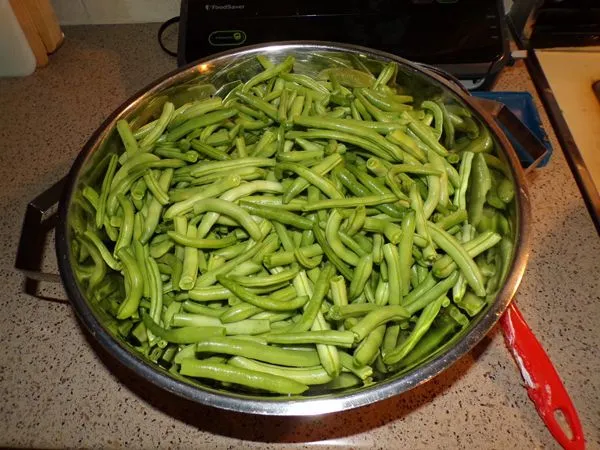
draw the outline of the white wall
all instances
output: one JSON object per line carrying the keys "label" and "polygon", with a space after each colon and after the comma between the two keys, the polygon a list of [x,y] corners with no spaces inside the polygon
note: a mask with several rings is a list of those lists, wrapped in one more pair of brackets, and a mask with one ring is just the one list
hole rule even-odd
{"label": "white wall", "polygon": [[64,25],[89,24],[139,23],[150,22],[162,22],[174,16],[179,16],[180,0],[51,0],[60,23]]}

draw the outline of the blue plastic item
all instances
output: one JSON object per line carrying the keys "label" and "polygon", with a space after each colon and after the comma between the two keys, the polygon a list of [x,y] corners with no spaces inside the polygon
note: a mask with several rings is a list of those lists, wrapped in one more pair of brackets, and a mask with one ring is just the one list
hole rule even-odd
{"label": "blue plastic item", "polygon": [[[532,95],[527,92],[498,92],[476,91],[472,95],[482,98],[497,101],[507,106],[533,133],[544,145],[548,151],[547,155],[543,158],[538,167],[542,167],[547,164],[552,154],[553,150],[547,135],[542,126],[539,114],[534,104]],[[510,133],[500,124],[501,127],[513,145],[524,167],[526,167],[531,164],[533,160],[520,144],[514,140]]]}

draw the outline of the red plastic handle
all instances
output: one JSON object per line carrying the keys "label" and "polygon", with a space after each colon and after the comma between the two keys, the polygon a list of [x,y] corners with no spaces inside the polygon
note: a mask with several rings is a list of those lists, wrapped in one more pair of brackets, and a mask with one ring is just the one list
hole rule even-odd
{"label": "red plastic handle", "polygon": [[[552,435],[564,449],[571,450],[585,449],[585,442],[582,427],[575,408],[559,376],[550,359],[524,319],[514,302],[512,302],[500,321],[504,334],[506,344],[513,355],[525,382],[529,396]],[[571,429],[572,437],[568,436],[556,417],[556,413],[561,411]]]}

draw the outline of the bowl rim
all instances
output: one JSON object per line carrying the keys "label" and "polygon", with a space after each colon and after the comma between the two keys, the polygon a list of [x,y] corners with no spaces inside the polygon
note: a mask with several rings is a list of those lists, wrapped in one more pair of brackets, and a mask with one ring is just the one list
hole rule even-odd
{"label": "bowl rim", "polygon": [[[529,245],[531,214],[529,197],[524,172],[513,148],[505,134],[485,110],[470,98],[468,93],[437,74],[418,64],[389,53],[365,47],[335,42],[313,41],[281,41],[243,47],[207,56],[170,72],[140,90],[115,109],[92,135],[79,153],[69,172],[59,205],[55,244],[60,275],[65,289],[79,319],[106,351],[130,369],[153,384],[179,396],[198,403],[223,409],[246,413],[283,416],[299,416],[325,414],[355,408],[376,402],[407,391],[431,379],[449,367],[471,350],[495,325],[513,298],[524,273],[529,254]],[[482,118],[507,158],[516,187],[516,221],[513,258],[504,286],[499,290],[495,301],[478,321],[456,344],[417,368],[396,379],[385,380],[374,385],[347,393],[334,394],[329,397],[284,398],[273,399],[245,396],[194,385],[175,379],[162,369],[148,362],[114,338],[101,324],[78,287],[69,259],[67,216],[72,196],[81,170],[88,158],[115,126],[117,120],[123,117],[149,96],[171,86],[193,73],[197,66],[236,55],[245,56],[280,49],[307,49],[337,51],[368,55],[395,62],[416,71],[439,84],[465,103]]]}

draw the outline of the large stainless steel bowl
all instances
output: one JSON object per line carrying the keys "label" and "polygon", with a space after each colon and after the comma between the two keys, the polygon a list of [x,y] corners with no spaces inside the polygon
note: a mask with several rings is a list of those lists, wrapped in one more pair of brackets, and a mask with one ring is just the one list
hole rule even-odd
{"label": "large stainless steel bowl", "polygon": [[[113,356],[142,377],[166,390],[200,403],[226,409],[244,412],[273,415],[313,415],[349,409],[372,403],[401,393],[429,380],[458,360],[486,335],[497,321],[513,297],[524,271],[528,255],[528,244],[530,209],[523,171],[511,145],[493,118],[456,84],[421,66],[390,54],[356,46],[316,42],[293,42],[249,47],[223,53],[204,59],[166,75],[127,101],[110,116],[88,141],[73,165],[59,207],[59,224],[57,229],[56,248],[61,277],[69,297],[79,318],[99,343]],[[124,118],[134,122],[134,126],[146,123],[154,110],[159,112],[166,99],[178,105],[204,94],[197,87],[208,80],[225,91],[232,80],[247,78],[261,69],[255,57],[264,53],[274,60],[281,60],[288,55],[296,56],[295,70],[313,75],[323,68],[359,61],[370,67],[393,61],[398,64],[398,80],[409,86],[413,95],[429,97],[435,95],[442,96],[446,102],[455,102],[464,106],[489,127],[495,141],[498,156],[507,162],[516,187],[516,195],[511,217],[514,233],[514,250],[510,270],[495,300],[471,322],[470,326],[453,339],[452,343],[423,363],[407,372],[393,375],[368,387],[354,388],[339,392],[291,399],[228,392],[188,380],[176,377],[160,367],[146,360],[115,335],[106,315],[86,296],[76,280],[73,265],[76,261],[71,244],[71,226],[83,212],[74,195],[81,189],[83,182],[99,184],[98,165],[106,155],[119,149],[115,127],[117,120]]]}

